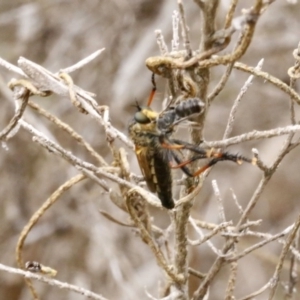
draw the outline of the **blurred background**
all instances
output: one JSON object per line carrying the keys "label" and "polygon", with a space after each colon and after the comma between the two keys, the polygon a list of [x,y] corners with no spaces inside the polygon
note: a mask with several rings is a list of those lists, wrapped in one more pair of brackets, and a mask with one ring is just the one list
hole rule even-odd
{"label": "blurred background", "polygon": [[[153,30],[161,29],[169,48],[171,43],[172,13],[178,8],[175,0],[154,1],[150,0],[85,0],[49,0],[29,1],[5,0],[0,2],[0,57],[14,64],[21,55],[54,72],[73,64],[100,48],[106,48],[99,58],[71,75],[76,85],[97,94],[97,103],[110,106],[111,123],[121,131],[127,134],[127,124],[134,111],[133,102],[145,103],[151,89],[150,74],[144,63],[146,57],[160,55]],[[97,210],[105,210],[120,220],[126,221],[128,216],[111,203],[107,194],[89,180],[85,180],[70,190],[48,211],[30,234],[24,248],[24,260],[36,260],[58,270],[57,279],[84,287],[111,299],[146,299],[145,290],[157,296],[164,277],[157,265],[150,250],[140,239],[132,229],[119,226],[107,220]],[[31,216],[54,191],[77,172],[72,166],[31,142],[31,136],[21,129],[0,151],[0,263],[16,266],[14,251],[20,232]],[[300,38],[300,3],[290,4],[286,1],[275,1],[259,20],[253,41],[242,61],[253,66],[264,57],[263,70],[288,83],[287,69],[295,63],[291,52],[298,46]],[[265,190],[251,215],[251,220],[264,219],[259,231],[277,233],[292,224],[299,212],[300,153],[297,147],[285,158]],[[193,209],[192,216],[205,221],[219,223],[217,202],[212,190],[211,180],[217,180],[224,203],[227,220],[237,221],[239,217],[230,189],[233,189],[242,206],[246,206],[262,175],[257,168],[245,164],[240,167],[228,161],[215,166],[206,181]],[[255,79],[239,107],[232,136],[255,130],[265,130],[289,124],[289,97],[280,90],[260,79]],[[33,97],[35,101],[73,127],[110,163],[113,159],[107,146],[103,129],[87,115],[80,114],[67,99],[52,96],[47,98]],[[259,288],[267,282],[273,273],[281,246],[276,242],[259,250],[241,261],[239,270],[236,295],[240,297]],[[234,70],[226,87],[214,101],[209,111],[205,127],[205,139],[209,141],[222,139],[232,103],[249,75]],[[40,130],[82,159],[94,162],[91,157],[67,136],[28,108],[26,119]],[[230,147],[229,151],[251,156],[252,147],[257,148],[265,164],[270,164],[277,156],[285,137],[254,141]],[[29,291],[21,277],[0,272],[0,299],[21,300],[30,299]],[[4,128],[14,113],[11,91],[5,85],[15,75],[0,66],[0,128]],[[193,50],[198,48],[200,37],[200,11],[192,0],[184,1]],[[206,245],[191,248],[189,265],[205,273],[216,257]],[[83,299],[82,296],[35,282],[35,286],[42,299]],[[221,271],[211,290],[211,299],[222,299],[228,274]],[[152,209],[154,223],[164,228],[170,224],[170,218],[165,210]],[[158,79],[158,90],[154,107],[159,109],[165,88],[164,79]],[[229,1],[221,1],[216,27],[222,26]],[[220,67],[212,69],[211,91],[223,73],[224,68]],[[134,153],[127,148],[131,169],[140,174]],[[246,247],[258,239],[244,239],[240,246]],[[284,281],[288,278],[288,263],[281,276]],[[197,287],[198,280],[191,280],[191,292]],[[217,247],[221,247],[223,239],[212,239]],[[239,6],[236,12],[238,17],[243,6]],[[252,1],[239,1],[249,6]]]}

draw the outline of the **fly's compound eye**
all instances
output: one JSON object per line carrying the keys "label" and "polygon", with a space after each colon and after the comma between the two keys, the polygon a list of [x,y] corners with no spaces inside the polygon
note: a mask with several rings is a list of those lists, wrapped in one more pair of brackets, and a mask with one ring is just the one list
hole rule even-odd
{"label": "fly's compound eye", "polygon": [[147,124],[152,122],[156,122],[156,120],[159,114],[151,109],[150,107],[138,107],[138,112],[136,112],[134,118],[137,123],[143,124]]}
{"label": "fly's compound eye", "polygon": [[134,116],[134,118],[137,123],[146,124],[151,122],[151,120],[141,111],[137,112],[136,112]]}

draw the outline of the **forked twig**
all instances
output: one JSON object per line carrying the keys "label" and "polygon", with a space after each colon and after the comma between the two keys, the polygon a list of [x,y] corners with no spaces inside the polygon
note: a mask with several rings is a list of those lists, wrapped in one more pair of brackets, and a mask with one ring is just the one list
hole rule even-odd
{"label": "forked twig", "polygon": [[278,286],[280,273],[282,269],[284,260],[288,252],[289,250],[290,252],[290,247],[296,236],[297,231],[299,230],[300,224],[300,215],[299,215],[289,235],[280,255],[279,260],[277,264],[276,269],[274,273],[272,278],[273,284],[271,285],[268,300],[272,300],[274,297],[277,286]]}
{"label": "forked twig", "polygon": [[[8,139],[10,134],[18,124],[18,121],[21,119],[27,105],[29,99],[30,93],[27,89],[23,88],[19,88],[14,94],[14,99],[16,106],[16,110],[15,114],[8,124],[0,133],[0,140],[4,141]],[[19,101],[21,101],[21,105],[18,104]]]}
{"label": "forked twig", "polygon": [[[32,216],[27,224],[23,228],[22,232],[21,232],[17,243],[16,250],[16,258],[19,268],[24,268],[24,263],[22,257],[22,251],[25,240],[31,230],[38,221],[44,214],[61,196],[65,192],[71,188],[71,187],[85,178],[85,175],[79,174],[66,182],[57,189]],[[38,299],[37,294],[30,280],[26,278],[26,282],[29,287],[34,299]]]}
{"label": "forked twig", "polygon": [[[142,238],[149,246],[156,258],[158,265],[163,268],[163,269],[170,278],[175,282],[179,284],[183,282],[184,278],[181,273],[175,273],[173,268],[169,265],[168,264],[161,251],[157,246],[153,240],[151,236],[139,218],[132,204],[136,191],[132,190],[129,190],[126,196],[126,200],[128,211],[132,219],[137,227],[139,228]],[[142,196],[141,193],[140,196]]]}

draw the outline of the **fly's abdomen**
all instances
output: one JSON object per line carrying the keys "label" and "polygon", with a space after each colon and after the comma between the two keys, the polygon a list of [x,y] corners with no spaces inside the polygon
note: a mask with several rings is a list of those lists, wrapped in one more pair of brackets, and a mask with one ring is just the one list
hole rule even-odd
{"label": "fly's abdomen", "polygon": [[189,98],[188,100],[182,101],[175,107],[175,111],[178,117],[183,118],[183,117],[187,117],[193,114],[197,114],[201,113],[204,107],[204,103],[198,98]]}
{"label": "fly's abdomen", "polygon": [[151,160],[152,168],[151,167],[153,182],[154,183],[156,187],[156,191],[158,196],[161,201],[162,205],[163,206],[168,209],[172,209],[175,205],[172,196],[172,177],[170,168],[168,162],[161,154],[161,153],[158,152],[153,154],[152,161]]}

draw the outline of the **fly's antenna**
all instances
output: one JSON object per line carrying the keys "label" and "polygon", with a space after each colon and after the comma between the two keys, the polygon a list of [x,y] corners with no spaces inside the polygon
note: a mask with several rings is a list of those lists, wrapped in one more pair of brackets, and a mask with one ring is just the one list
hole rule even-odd
{"label": "fly's antenna", "polygon": [[153,84],[152,90],[148,99],[147,105],[149,108],[152,102],[157,88],[156,89],[155,75],[153,72],[151,78],[152,86]]}
{"label": "fly's antenna", "polygon": [[135,101],[136,103],[132,106],[136,107],[138,111],[141,111],[142,109],[138,102],[139,101]]}

